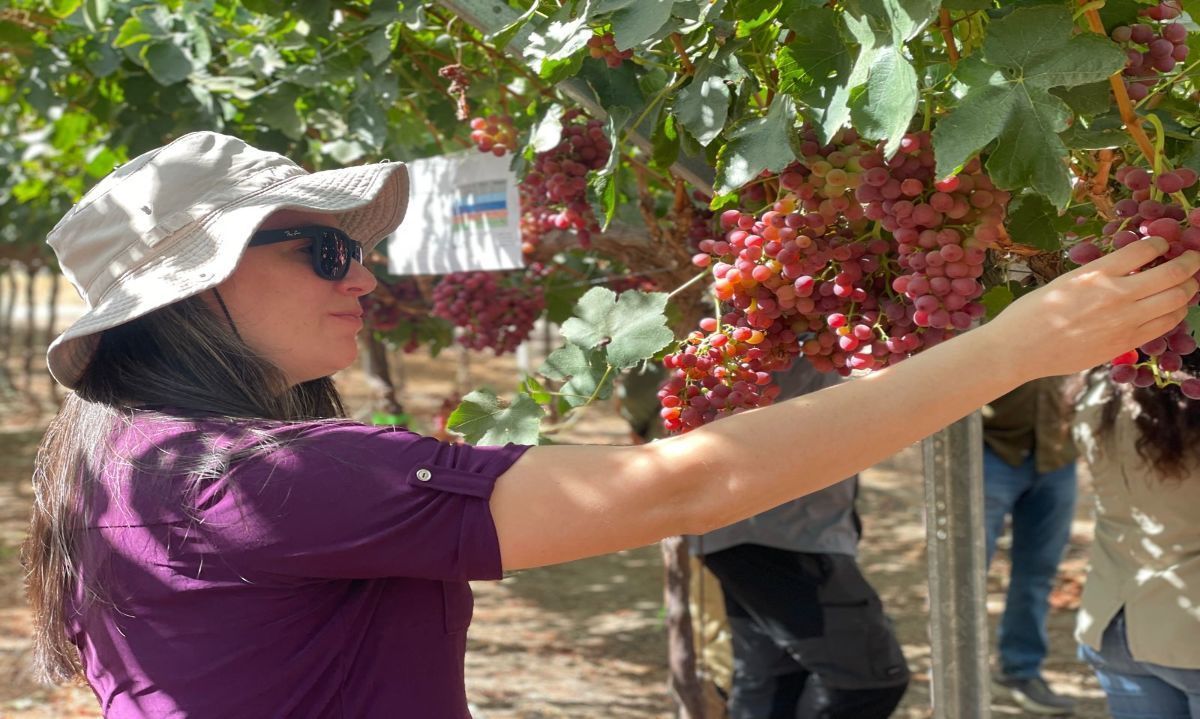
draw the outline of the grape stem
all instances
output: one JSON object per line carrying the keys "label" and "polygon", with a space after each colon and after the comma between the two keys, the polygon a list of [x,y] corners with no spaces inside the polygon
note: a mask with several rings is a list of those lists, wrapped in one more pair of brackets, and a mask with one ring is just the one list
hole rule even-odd
{"label": "grape stem", "polygon": [[950,14],[948,10],[943,8],[939,12],[939,26],[941,34],[945,42],[951,68],[955,68],[960,58],[959,53],[952,29],[952,23]]}
{"label": "grape stem", "polygon": [[684,72],[688,75],[693,75],[695,72],[695,67],[689,57],[685,47],[683,45],[680,33],[676,32],[670,35],[671,42],[680,58]]}
{"label": "grape stem", "polygon": [[[1141,126],[1141,120],[1134,110],[1119,71],[1108,77],[1116,99],[1121,117],[1126,126],[1128,132],[1148,161],[1153,163],[1155,156],[1154,148]],[[1090,3],[1081,3],[1084,7],[1084,12],[1091,30],[1101,35],[1106,35],[1098,11],[1095,7],[1089,7]]]}
{"label": "grape stem", "polygon": [[709,270],[706,269],[669,293],[667,297],[668,301],[672,299],[679,294],[702,279],[709,275]]}

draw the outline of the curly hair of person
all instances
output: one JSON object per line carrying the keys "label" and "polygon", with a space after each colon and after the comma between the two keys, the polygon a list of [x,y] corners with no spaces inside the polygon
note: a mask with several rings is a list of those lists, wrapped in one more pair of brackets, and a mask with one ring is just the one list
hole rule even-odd
{"label": "curly hair of person", "polygon": [[[1114,391],[1102,410],[1099,432],[1104,433],[1111,431],[1124,402],[1131,401],[1142,410],[1135,420],[1139,435],[1135,444],[1137,452],[1156,472],[1162,481],[1182,481],[1186,478],[1189,459],[1200,455],[1200,401],[1190,400],[1183,395],[1178,386],[1137,388],[1131,385],[1113,383]],[[1183,357],[1183,370],[1193,376],[1200,376],[1200,351]]]}

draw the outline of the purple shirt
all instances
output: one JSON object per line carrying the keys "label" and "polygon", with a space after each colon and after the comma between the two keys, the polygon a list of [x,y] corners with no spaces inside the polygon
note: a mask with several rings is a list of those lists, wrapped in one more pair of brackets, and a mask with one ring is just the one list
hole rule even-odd
{"label": "purple shirt", "polygon": [[80,574],[107,595],[85,604],[79,592],[68,612],[69,632],[80,650],[87,677],[107,717],[416,717],[431,719],[469,717],[464,688],[464,653],[474,603],[467,580],[501,578],[501,556],[488,502],[495,481],[527,448],[518,446],[483,448],[447,444],[399,429],[345,423],[274,426],[270,433],[286,442],[283,448],[242,459],[188,501],[182,488],[197,458],[207,455],[210,437],[226,448],[246,445],[229,424],[170,419],[140,411],[132,425],[119,431],[90,491],[86,539],[79,557]]}

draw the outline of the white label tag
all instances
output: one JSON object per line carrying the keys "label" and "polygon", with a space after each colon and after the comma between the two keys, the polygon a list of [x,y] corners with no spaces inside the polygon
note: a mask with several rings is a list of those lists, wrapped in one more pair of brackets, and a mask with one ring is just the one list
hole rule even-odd
{"label": "white label tag", "polygon": [[519,226],[520,214],[516,175],[509,170],[510,157],[498,157],[471,149],[453,154],[408,162],[411,189],[407,213],[400,227],[388,239],[389,272],[395,275],[444,274],[457,271],[502,270],[524,267]]}

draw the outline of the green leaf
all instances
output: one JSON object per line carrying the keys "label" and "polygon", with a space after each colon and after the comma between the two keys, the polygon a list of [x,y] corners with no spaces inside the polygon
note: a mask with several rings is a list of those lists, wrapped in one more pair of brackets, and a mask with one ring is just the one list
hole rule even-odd
{"label": "green leaf", "polygon": [[84,7],[84,19],[90,31],[95,32],[103,26],[108,17],[111,8],[111,4],[110,0],[86,0],[83,5]]}
{"label": "green leaf", "polygon": [[170,85],[186,79],[193,71],[192,60],[182,48],[170,42],[156,42],[146,46],[141,53],[147,71],[160,85]]}
{"label": "green leaf", "polygon": [[727,119],[731,94],[725,79],[713,63],[705,61],[698,65],[696,73],[691,82],[677,94],[673,108],[676,118],[701,145],[707,146],[720,135]]}
{"label": "green leaf", "polygon": [[562,134],[562,119],[565,109],[562,105],[555,103],[547,107],[541,118],[531,131],[529,145],[535,153],[545,152],[555,147],[561,142]]}
{"label": "green leaf", "polygon": [[782,4],[777,0],[742,0],[736,4],[735,16],[739,23],[737,37],[745,37],[749,35],[756,29],[773,19],[782,10]]}
{"label": "green leaf", "polygon": [[88,39],[84,46],[84,65],[96,78],[103,78],[113,74],[121,65],[121,55],[109,44],[94,37]]}
{"label": "green leaf", "polygon": [[[573,11],[573,4],[568,3],[549,19],[544,27],[530,34],[529,41],[523,52],[531,67],[543,77],[584,48],[588,39],[593,35],[586,15],[576,15]],[[552,67],[546,68],[547,62],[552,62]]]}
{"label": "green leaf", "polygon": [[77,10],[81,4],[81,0],[47,0],[46,6],[50,13],[59,18],[65,18],[69,16]]}
{"label": "green leaf", "polygon": [[521,391],[529,396],[540,405],[546,406],[552,400],[552,396],[537,379],[531,376],[526,376],[522,382],[521,387]]}
{"label": "green leaf", "polygon": [[1077,123],[1061,134],[1061,139],[1068,148],[1078,150],[1093,150],[1119,147],[1129,142],[1129,136],[1124,130],[1109,128],[1100,129],[1086,128]]}
{"label": "green leaf", "polygon": [[680,147],[679,136],[675,126],[674,116],[667,111],[660,114],[659,121],[651,138],[652,146],[652,166],[661,169],[667,169],[674,163],[678,156]]}
{"label": "green leaf", "polygon": [[1102,114],[1108,111],[1113,107],[1114,103],[1110,84],[1106,80],[1068,88],[1053,88],[1051,93],[1065,102],[1077,116],[1083,116],[1088,117]]}
{"label": "green leaf", "polygon": [[142,42],[146,42],[153,39],[151,35],[144,26],[141,19],[138,16],[134,15],[126,19],[122,25],[115,40],[113,42],[113,46],[117,48],[127,47],[134,44]]}
{"label": "green leaf", "polygon": [[538,373],[554,380],[564,382],[560,391],[564,400],[572,407],[579,407],[587,404],[594,399],[606,399],[611,396],[614,373],[605,358],[605,352],[601,349],[586,350],[574,344],[569,344],[554,351],[539,369]]}
{"label": "green leaf", "polygon": [[788,95],[779,92],[773,101],[765,117],[752,119],[731,130],[727,135],[729,141],[720,149],[717,160],[715,188],[718,194],[727,193],[751,181],[764,170],[775,172],[782,170],[796,158],[791,144],[794,138],[795,110],[793,102]]}
{"label": "green leaf", "polygon": [[667,293],[646,293],[632,290],[622,293],[620,297],[607,288],[597,287],[585,294],[576,305],[575,316],[562,325],[561,331],[568,341],[584,349],[605,348],[608,363],[618,369],[628,368],[652,356],[675,339],[667,326],[667,319],[664,313],[667,302]]}
{"label": "green leaf", "polygon": [[980,301],[985,306],[987,319],[992,319],[1016,299],[1013,292],[1007,285],[1000,285],[992,287],[981,296]]}
{"label": "green leaf", "polygon": [[1147,6],[1137,0],[1105,0],[1098,10],[1104,27],[1110,33],[1113,28],[1119,25],[1125,25],[1137,22],[1138,18],[1138,11]]}
{"label": "green leaf", "polygon": [[838,14],[826,7],[801,9],[791,14],[786,21],[793,39],[776,54],[776,67],[779,71],[780,91],[791,95],[808,110],[807,115],[819,128],[822,142],[827,142],[850,119],[849,95],[847,83],[851,67],[851,53],[842,36],[842,25]]}
{"label": "green leaf", "polygon": [[324,143],[321,148],[322,153],[332,158],[342,165],[350,165],[361,159],[366,153],[366,149],[361,142],[354,140],[338,139],[331,142]]}
{"label": "green leaf", "polygon": [[1188,311],[1186,318],[1186,320],[1192,336],[1200,341],[1200,307],[1191,307]]}
{"label": "green leaf", "polygon": [[957,77],[970,88],[957,107],[938,123],[933,132],[938,176],[947,176],[995,139],[997,143],[986,164],[994,182],[1003,189],[1030,187],[1049,198],[1058,209],[1066,206],[1070,196],[1070,179],[1064,159],[1068,150],[1057,134],[1066,129],[1071,114],[1067,104],[1047,91],[1052,87],[1071,87],[1102,81],[1125,65],[1125,54],[1111,41],[1093,34],[1074,35],[1071,16],[1065,8],[1056,5],[1020,8],[990,24],[980,61],[973,56],[960,64]]}
{"label": "green leaf", "polygon": [[1060,249],[1060,236],[1056,226],[1058,215],[1055,209],[1042,195],[1035,193],[1028,193],[1018,196],[1008,208],[1006,224],[1009,234],[1015,242],[1036,247],[1044,251],[1053,251]]}
{"label": "green leaf", "polygon": [[624,106],[635,112],[640,111],[645,105],[645,98],[638,82],[638,75],[633,63],[625,62],[616,68],[609,68],[603,61],[589,57],[583,59],[579,75],[593,90],[600,105],[606,108]]}
{"label": "green leaf", "polygon": [[994,0],[944,0],[941,4],[942,8],[949,10],[968,11],[976,11],[989,9],[994,6]]}
{"label": "green leaf", "polygon": [[919,35],[937,13],[940,6],[940,0],[852,0],[848,5],[848,10],[856,14],[860,11],[870,16],[876,29],[885,30],[891,35],[892,40],[891,45],[898,47]]}
{"label": "green leaf", "polygon": [[885,140],[884,155],[890,157],[898,149],[916,109],[919,96],[916,72],[898,47],[892,46],[875,53],[873,62],[868,72],[866,83],[851,90],[849,102],[852,124],[865,138],[873,140]]}
{"label": "green leaf", "polygon": [[511,404],[505,405],[489,390],[478,390],[467,394],[447,420],[447,428],[464,436],[468,443],[479,446],[497,446],[509,443],[532,445],[537,443],[540,423],[543,412],[537,403],[528,395],[518,394]]}
{"label": "green leaf", "polygon": [[611,20],[615,44],[618,50],[626,50],[641,44],[659,32],[671,17],[672,0],[636,0],[625,5],[611,14]]}
{"label": "green leaf", "polygon": [[273,92],[258,98],[257,103],[262,111],[261,116],[267,125],[280,131],[290,139],[297,140],[302,136],[306,126],[305,122],[295,104],[300,92],[293,85],[285,84],[276,88]]}
{"label": "green leaf", "polygon": [[589,198],[600,206],[602,219],[602,229],[606,229],[616,211],[620,164],[620,131],[629,121],[632,112],[627,108],[619,106],[610,108],[605,127],[611,146],[610,155],[604,168],[592,175],[589,181],[589,188],[593,197]]}

